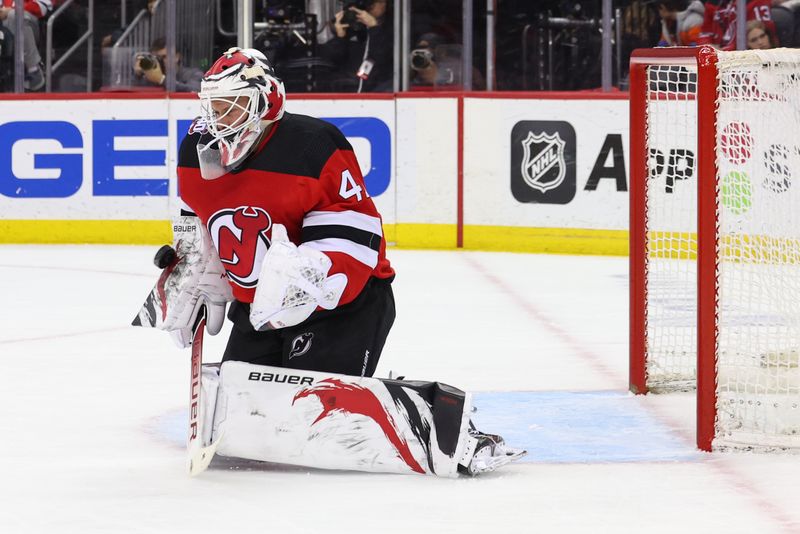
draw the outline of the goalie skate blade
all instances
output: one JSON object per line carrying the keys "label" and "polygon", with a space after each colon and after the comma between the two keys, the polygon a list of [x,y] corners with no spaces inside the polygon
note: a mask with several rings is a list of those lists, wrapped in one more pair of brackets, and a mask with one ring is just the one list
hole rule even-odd
{"label": "goalie skate blade", "polygon": [[509,450],[505,455],[488,457],[482,458],[474,462],[470,467],[470,475],[475,476],[494,471],[503,466],[520,459],[526,455],[528,451],[522,450]]}
{"label": "goalie skate blade", "polygon": [[188,466],[190,475],[195,476],[203,472],[207,469],[215,455],[219,440],[218,438],[217,440],[206,447],[202,447],[190,452]]}

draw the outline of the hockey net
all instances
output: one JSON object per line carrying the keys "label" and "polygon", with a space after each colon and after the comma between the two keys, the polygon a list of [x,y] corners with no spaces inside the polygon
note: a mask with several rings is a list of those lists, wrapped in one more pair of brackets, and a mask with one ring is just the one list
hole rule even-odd
{"label": "hockey net", "polygon": [[719,52],[705,46],[698,49],[638,50],[631,63],[631,387],[636,393],[698,389],[698,445],[706,450],[726,448],[800,450],[800,184],[793,183],[800,166],[796,127],[800,119],[800,50]]}

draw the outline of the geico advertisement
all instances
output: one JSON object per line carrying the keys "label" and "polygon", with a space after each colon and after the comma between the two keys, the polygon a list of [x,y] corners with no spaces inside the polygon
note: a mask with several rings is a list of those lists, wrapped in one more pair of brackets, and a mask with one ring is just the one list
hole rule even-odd
{"label": "geico advertisement", "polygon": [[[4,219],[129,219],[152,220],[169,218],[175,192],[174,177],[178,149],[192,121],[200,113],[197,100],[164,100],[100,99],[59,101],[0,101],[0,208]],[[394,201],[385,202],[381,196],[392,196],[392,136],[394,112],[392,101],[372,101],[351,105],[315,105],[318,116],[336,125],[350,139],[360,163],[368,191],[378,204],[394,205]],[[304,113],[303,102],[295,102],[286,106],[290,112]]]}
{"label": "geico advertisement", "polygon": [[563,100],[511,99],[495,100],[475,98],[465,101],[464,178],[464,224],[532,227],[621,229],[628,228],[628,100]]}

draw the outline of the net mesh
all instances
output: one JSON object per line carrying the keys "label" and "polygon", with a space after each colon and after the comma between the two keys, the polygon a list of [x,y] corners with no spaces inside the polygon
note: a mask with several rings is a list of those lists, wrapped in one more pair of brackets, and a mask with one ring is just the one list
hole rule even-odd
{"label": "net mesh", "polygon": [[657,392],[691,389],[695,387],[697,334],[696,259],[697,242],[696,237],[697,182],[696,173],[697,117],[697,74],[695,68],[672,65],[655,65],[648,68],[647,119],[648,173],[646,201],[647,247],[647,385],[650,390]]}
{"label": "net mesh", "polygon": [[717,138],[719,249],[718,268],[720,277],[718,311],[717,412],[716,430],[717,446],[800,447],[800,284],[800,184],[793,184],[795,170],[800,170],[800,160],[796,138],[800,100],[800,53],[784,50],[766,53],[740,52],[720,54],[718,59],[719,79],[717,110]]}
{"label": "net mesh", "polygon": [[[796,126],[800,121],[800,52],[783,50],[764,53],[742,52],[719,53],[716,140],[719,292],[718,296],[717,409],[714,448],[777,449],[800,448],[800,212],[800,184],[793,184],[795,169],[800,170],[800,151],[796,139]],[[695,155],[697,128],[696,73],[689,67],[674,65],[656,65],[648,67],[647,138],[649,156],[647,194],[647,361],[648,387],[658,392],[694,388],[696,373],[697,320],[696,241],[697,179]]]}

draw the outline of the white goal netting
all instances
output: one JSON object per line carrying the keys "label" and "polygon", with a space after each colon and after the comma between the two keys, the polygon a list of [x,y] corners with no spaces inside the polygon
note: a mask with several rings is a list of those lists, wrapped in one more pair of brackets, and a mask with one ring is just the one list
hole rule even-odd
{"label": "white goal netting", "polygon": [[696,173],[697,135],[697,67],[682,65],[652,65],[647,70],[648,93],[646,118],[648,175],[646,201],[647,239],[647,387],[654,392],[694,389],[696,377],[697,333],[697,270],[696,265],[697,237],[697,178]]}
{"label": "white goal netting", "polygon": [[[717,355],[702,355],[717,358],[717,415],[714,446],[762,449],[800,447],[800,182],[800,137],[800,51],[782,51],[718,53],[718,97],[716,103],[698,101],[696,68],[683,65],[655,65],[648,67],[647,140],[649,156],[646,209],[647,225],[647,362],[648,388],[663,391],[692,388],[696,380],[697,320],[697,107],[716,105],[716,177],[699,177],[715,181],[717,212],[718,242]],[[699,283],[713,283],[713,278],[704,277]]]}

